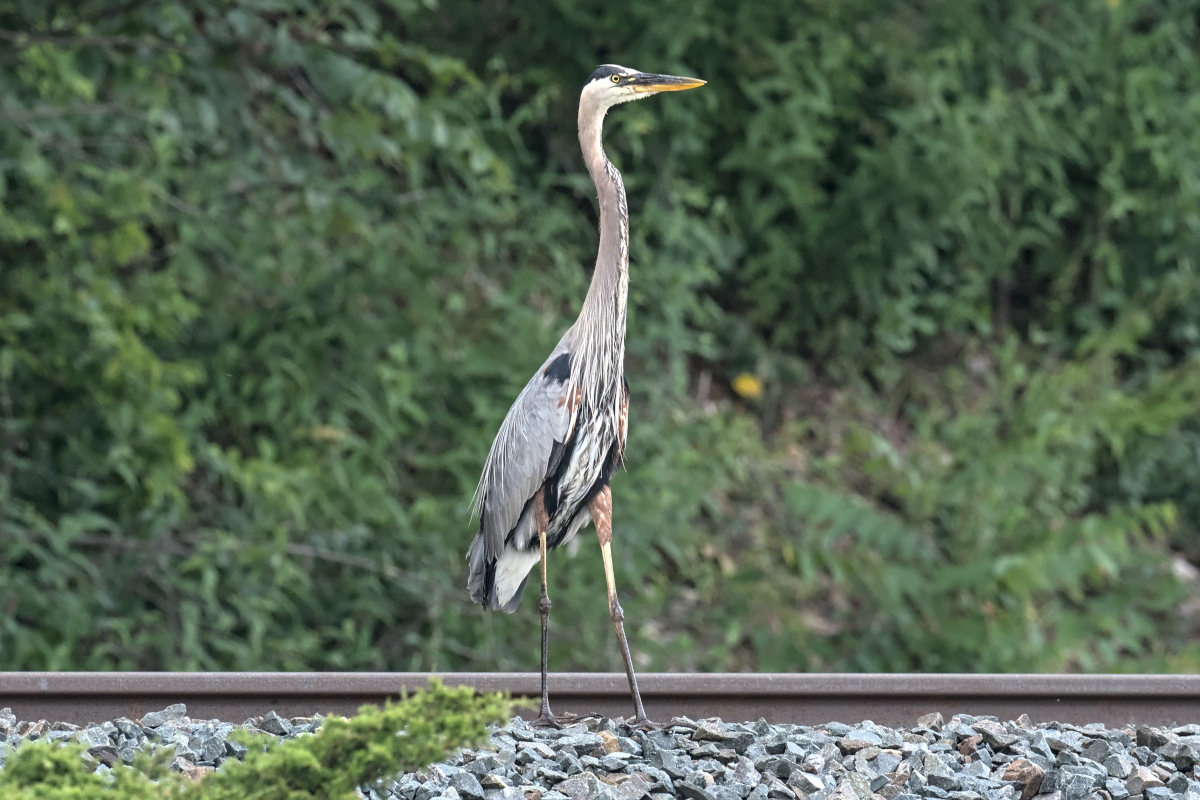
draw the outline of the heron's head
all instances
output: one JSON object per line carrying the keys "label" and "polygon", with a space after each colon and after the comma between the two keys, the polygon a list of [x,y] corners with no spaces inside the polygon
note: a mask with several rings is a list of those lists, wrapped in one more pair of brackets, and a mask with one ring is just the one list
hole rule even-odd
{"label": "heron's head", "polygon": [[601,65],[592,73],[583,90],[581,103],[602,111],[621,103],[642,99],[661,92],[686,90],[704,85],[705,81],[694,78],[645,73],[617,65]]}

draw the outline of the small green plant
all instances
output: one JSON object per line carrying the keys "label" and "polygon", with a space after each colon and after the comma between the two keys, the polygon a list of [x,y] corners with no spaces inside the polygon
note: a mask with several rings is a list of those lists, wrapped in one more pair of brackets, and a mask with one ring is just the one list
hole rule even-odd
{"label": "small green plant", "polygon": [[[243,761],[228,764],[201,782],[193,796],[198,800],[242,800],[249,798],[298,800],[310,798],[354,798],[356,787],[402,772],[421,768],[451,755],[459,748],[482,744],[488,737],[486,725],[504,720],[512,713],[509,701],[500,695],[476,695],[470,687],[448,688],[435,681],[431,689],[380,709],[365,706],[354,719],[328,718],[313,737],[302,737],[260,749],[251,749]],[[263,737],[253,737],[253,742],[260,743]]]}
{"label": "small green plant", "polygon": [[195,783],[167,770],[160,759],[147,758],[130,767],[119,765],[107,775],[93,773],[85,762],[82,746],[35,742],[23,745],[12,753],[0,775],[0,800],[140,800],[144,798],[185,798],[189,800],[331,800],[356,798],[356,787],[434,763],[461,748],[479,745],[488,739],[487,725],[504,720],[512,713],[509,699],[497,694],[476,695],[470,687],[449,688],[434,680],[429,689],[381,708],[366,706],[353,718],[328,717],[315,734],[270,744],[271,736],[249,736],[242,740],[252,746],[242,762],[231,762]]}
{"label": "small green plant", "polygon": [[163,747],[152,753],[140,752],[133,766],[119,765],[107,773],[94,772],[82,745],[74,743],[58,744],[45,739],[26,743],[10,753],[5,766],[0,771],[0,800],[157,800],[180,797],[187,784],[183,776],[168,769],[166,757],[172,750]]}

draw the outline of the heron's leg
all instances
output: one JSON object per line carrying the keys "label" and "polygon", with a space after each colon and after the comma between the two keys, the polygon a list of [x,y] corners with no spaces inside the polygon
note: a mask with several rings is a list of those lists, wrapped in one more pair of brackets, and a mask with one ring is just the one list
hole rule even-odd
{"label": "heron's leg", "polygon": [[611,524],[612,504],[610,487],[606,487],[589,503],[589,510],[597,531],[600,542],[608,594],[610,614],[614,626],[624,662],[635,709],[635,716],[629,725],[642,729],[656,729],[662,726],[649,720],[644,710],[623,625],[624,614],[617,597],[611,551],[612,529]]}
{"label": "heron's leg", "polygon": [[548,595],[547,572],[547,539],[548,517],[545,508],[543,495],[540,490],[534,501],[535,505],[534,510],[539,539],[541,590],[539,605],[541,621],[541,709],[533,724],[558,727],[559,723],[550,708],[548,686],[548,621],[551,602]]}

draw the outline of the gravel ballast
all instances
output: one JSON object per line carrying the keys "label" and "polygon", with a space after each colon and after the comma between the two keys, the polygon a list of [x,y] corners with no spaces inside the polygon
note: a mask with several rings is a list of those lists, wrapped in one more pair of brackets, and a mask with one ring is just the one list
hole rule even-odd
{"label": "gravel ballast", "polygon": [[[682,720],[663,730],[644,734],[607,719],[590,719],[558,729],[534,728],[518,717],[492,733],[490,748],[463,752],[450,760],[382,785],[361,787],[364,796],[373,800],[804,800],[1150,800],[1200,800],[1200,726],[1108,729],[1100,725],[1033,724],[1024,716],[1012,723],[989,717],[930,714],[909,729],[886,728],[870,722],[810,726]],[[89,726],[17,720],[9,709],[0,709],[0,763],[24,741],[42,739],[83,744],[95,769],[103,771],[120,762],[128,763],[147,745],[174,748],[173,768],[195,777],[245,753],[245,747],[227,739],[238,728],[255,729],[283,739],[313,732],[322,717],[284,719],[273,713],[241,723],[191,720],[182,704],[146,714],[139,722],[123,718]]]}

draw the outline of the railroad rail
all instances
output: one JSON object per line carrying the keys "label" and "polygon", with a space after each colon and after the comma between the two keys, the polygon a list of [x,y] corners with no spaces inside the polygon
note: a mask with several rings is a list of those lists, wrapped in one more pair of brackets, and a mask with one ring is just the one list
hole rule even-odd
{"label": "railroad rail", "polygon": [[[766,720],[773,723],[818,724],[831,721],[854,723],[867,719],[892,727],[912,727],[920,715],[937,711],[947,718],[956,713],[991,714],[1008,721],[1026,713],[1034,722],[1102,723],[1109,727],[1131,724],[1160,726],[1200,722],[1200,675],[888,674],[641,674],[639,682],[648,714],[655,719],[720,717],[726,721]],[[364,704],[376,704],[427,685],[432,676],[449,685],[467,685],[482,691],[501,691],[519,698],[536,698],[541,692],[537,673],[202,673],[126,672],[0,672],[0,708],[10,707],[19,719],[62,721],[82,724],[124,717],[135,718],[174,703],[186,703],[190,717],[238,722],[273,710],[285,718],[322,713],[350,714]],[[631,709],[624,673],[555,673],[550,676],[555,710],[626,717]],[[526,699],[525,708],[535,712],[537,702]]]}

